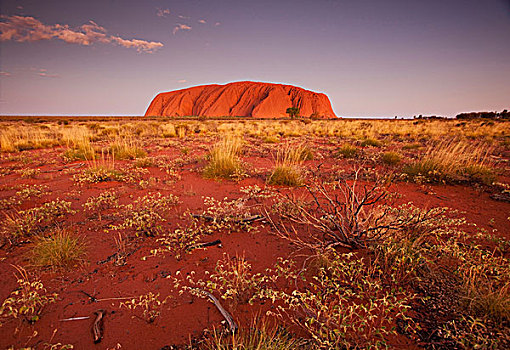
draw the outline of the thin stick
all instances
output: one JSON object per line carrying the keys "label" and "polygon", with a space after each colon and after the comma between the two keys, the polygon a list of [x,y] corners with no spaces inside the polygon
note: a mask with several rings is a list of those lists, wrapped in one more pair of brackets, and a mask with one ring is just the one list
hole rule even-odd
{"label": "thin stick", "polygon": [[58,321],[66,322],[64,321],[68,321],[83,320],[88,319],[91,317],[89,316],[83,316],[79,317],[74,317],[65,319],[61,319]]}
{"label": "thin stick", "polygon": [[199,289],[199,291],[205,295],[212,301],[223,316],[229,325],[232,333],[236,333],[238,327],[233,318],[228,312],[220,303],[216,297],[215,297],[210,293],[206,291]]}
{"label": "thin stick", "polygon": [[95,312],[96,316],[96,318],[93,324],[92,330],[94,341],[94,343],[98,343],[102,340],[103,334],[103,319],[105,314],[105,310],[99,310]]}
{"label": "thin stick", "polygon": [[100,299],[96,299],[96,302],[106,301],[115,300],[124,300],[136,298],[137,297],[114,297],[110,298],[106,298]]}

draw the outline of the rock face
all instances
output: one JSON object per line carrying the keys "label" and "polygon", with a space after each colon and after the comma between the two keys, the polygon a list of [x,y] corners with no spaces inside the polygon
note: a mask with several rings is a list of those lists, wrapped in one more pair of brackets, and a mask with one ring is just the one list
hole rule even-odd
{"label": "rock face", "polygon": [[144,116],[200,116],[211,117],[234,116],[262,118],[272,118],[289,117],[286,113],[288,107],[299,107],[301,117],[335,118],[329,99],[325,94],[319,93],[288,85],[256,82],[235,82],[224,85],[206,85],[158,94],[153,100]]}

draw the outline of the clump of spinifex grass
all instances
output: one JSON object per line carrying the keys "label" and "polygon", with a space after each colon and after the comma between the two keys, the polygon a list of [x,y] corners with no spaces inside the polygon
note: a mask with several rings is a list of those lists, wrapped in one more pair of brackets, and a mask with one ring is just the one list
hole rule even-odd
{"label": "clump of spinifex grass", "polygon": [[58,229],[49,237],[41,236],[36,239],[31,258],[33,265],[40,267],[49,267],[54,269],[67,268],[82,263],[85,252],[85,246],[82,239],[79,237],[66,230]]}
{"label": "clump of spinifex grass", "polygon": [[73,175],[73,180],[81,184],[86,183],[94,183],[110,181],[115,181],[113,180],[122,181],[123,179],[123,173],[115,168],[115,157],[113,156],[105,155],[103,151],[100,159],[92,159],[89,163],[87,168],[81,172]]}
{"label": "clump of spinifex grass", "polygon": [[359,144],[363,147],[369,147],[367,146],[376,147],[381,147],[382,143],[382,142],[376,139],[370,138],[366,138]]}
{"label": "clump of spinifex grass", "polygon": [[400,163],[401,159],[401,157],[399,153],[394,152],[390,151],[391,152],[386,152],[381,155],[381,161],[385,164],[390,165],[394,165]]}
{"label": "clump of spinifex grass", "polygon": [[227,138],[214,145],[209,154],[209,163],[205,168],[203,173],[206,178],[225,178],[229,179],[242,173],[242,168],[239,156],[242,150],[242,141],[238,138]]}
{"label": "clump of spinifex grass", "polygon": [[[465,305],[470,312],[480,317],[487,319],[491,319],[498,324],[503,324],[510,321],[510,280],[502,278],[499,281],[491,276],[487,276],[488,264],[480,263],[479,265],[471,267],[464,275]],[[502,270],[501,274],[508,273],[508,267],[505,272],[503,267],[505,264],[503,259],[503,264],[495,266]],[[490,260],[496,260],[499,258],[490,258]]]}
{"label": "clump of spinifex grass", "polygon": [[437,143],[430,147],[420,160],[404,167],[403,171],[412,181],[443,182],[456,182],[464,180],[470,180],[487,184],[491,184],[496,178],[495,173],[488,158],[492,150],[487,144],[480,143],[476,144],[463,141],[450,140]]}
{"label": "clump of spinifex grass", "polygon": [[304,349],[306,344],[305,340],[294,337],[284,328],[271,325],[268,321],[253,319],[249,327],[244,327],[234,334],[227,332],[214,329],[210,337],[206,339],[200,348],[204,350],[228,350],[233,349],[262,350],[266,349],[283,350]]}
{"label": "clump of spinifex grass", "polygon": [[95,151],[90,141],[92,136],[90,132],[87,128],[83,127],[82,128],[77,127],[69,128],[61,130],[62,136],[62,140],[66,143],[67,149],[64,154],[64,159],[69,161],[80,160],[90,160],[95,158]]}
{"label": "clump of spinifex grass", "polygon": [[114,158],[119,160],[130,159],[143,158],[147,156],[147,152],[137,144],[134,140],[126,138],[117,138],[110,146],[109,151],[114,157]]}
{"label": "clump of spinifex grass", "polygon": [[276,163],[272,173],[267,182],[273,185],[298,186],[302,185],[304,181],[304,176],[301,167],[303,161],[307,159],[308,149],[305,145],[300,145],[298,146],[288,146],[278,151]]}
{"label": "clump of spinifex grass", "polygon": [[355,158],[357,157],[359,153],[359,149],[355,146],[350,144],[344,144],[334,153],[334,157],[339,158],[341,157],[346,158]]}

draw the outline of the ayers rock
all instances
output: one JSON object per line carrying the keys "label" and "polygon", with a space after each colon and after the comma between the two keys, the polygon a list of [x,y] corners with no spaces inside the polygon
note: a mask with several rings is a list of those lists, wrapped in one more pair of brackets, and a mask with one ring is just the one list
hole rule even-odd
{"label": "ayers rock", "polygon": [[305,89],[289,85],[246,81],[230,83],[225,85],[206,85],[168,92],[158,94],[153,100],[147,110],[144,116],[193,116],[216,117],[231,116],[265,118],[274,118],[287,117],[286,111],[290,106],[299,108],[301,116],[323,118],[336,118],[326,94],[313,92]]}

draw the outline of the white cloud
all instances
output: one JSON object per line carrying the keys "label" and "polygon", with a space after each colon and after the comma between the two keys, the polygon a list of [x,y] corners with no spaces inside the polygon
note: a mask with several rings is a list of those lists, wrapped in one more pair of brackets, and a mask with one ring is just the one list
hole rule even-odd
{"label": "white cloud", "polygon": [[43,77],[54,78],[56,78],[61,77],[57,74],[49,74],[46,69],[39,69],[38,76]]}
{"label": "white cloud", "polygon": [[176,82],[181,83],[185,83],[188,81],[184,79],[180,79],[182,80],[179,80]]}
{"label": "white cloud", "polygon": [[183,19],[189,19],[192,18],[188,16],[178,15],[178,18]]}
{"label": "white cloud", "polygon": [[148,42],[143,40],[135,39],[127,40],[129,39],[123,39],[120,37],[115,36],[111,36],[111,40],[122,46],[126,48],[135,48],[138,52],[142,52],[151,53],[164,46],[159,42]]}
{"label": "white cloud", "polygon": [[192,27],[184,24],[178,24],[174,27],[173,32],[174,36],[179,30],[188,30],[188,31],[192,30]]}
{"label": "white cloud", "polygon": [[217,22],[216,21],[215,26],[220,26],[221,24],[221,22]]}
{"label": "white cloud", "polygon": [[38,74],[38,75],[42,77],[54,78],[58,78],[60,76],[57,74],[50,74],[42,72]]}
{"label": "white cloud", "polygon": [[203,24],[207,23],[206,22],[206,20],[202,19],[201,19],[197,21],[200,23]]}
{"label": "white cloud", "polygon": [[11,73],[4,71],[0,71],[0,76],[11,76]]}
{"label": "white cloud", "polygon": [[167,17],[171,13],[169,9],[159,9],[158,7],[156,15],[159,17]]}
{"label": "white cloud", "polygon": [[105,28],[92,21],[75,29],[65,24],[46,25],[33,17],[23,16],[5,16],[0,16],[3,21],[0,24],[0,41],[34,42],[34,41],[58,39],[68,43],[88,46],[97,43],[110,43],[119,45],[128,48],[135,48],[138,52],[151,53],[164,46],[159,42],[153,42],[137,39],[125,39],[118,36],[108,35]]}

